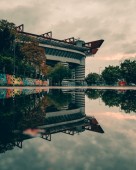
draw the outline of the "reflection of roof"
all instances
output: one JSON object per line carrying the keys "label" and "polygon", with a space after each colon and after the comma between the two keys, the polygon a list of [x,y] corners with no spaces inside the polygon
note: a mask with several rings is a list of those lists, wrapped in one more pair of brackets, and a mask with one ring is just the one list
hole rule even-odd
{"label": "reflection of roof", "polygon": [[[21,131],[17,130],[12,131],[11,129],[9,132],[9,130],[3,133],[2,133],[4,136],[1,135],[0,142],[0,149],[1,153],[5,152],[8,150],[12,149],[16,146],[20,148],[22,148],[22,142],[25,140],[35,137],[40,137],[46,140],[51,141],[51,134],[62,132],[67,134],[70,135],[74,135],[74,134],[82,132],[86,130],[92,131],[100,133],[104,133],[103,129],[101,127],[97,121],[94,117],[89,117],[84,115],[82,118],[78,118],[70,121],[64,121],[60,123],[49,124],[47,125],[37,127],[31,130],[31,128],[25,130],[24,132],[28,132],[25,134]],[[35,131],[36,136],[32,136],[32,135],[31,131]]]}
{"label": "reflection of roof", "polygon": [[56,126],[60,125],[64,125],[70,123],[74,123],[85,119],[85,115],[81,113],[74,113],[72,114],[66,114],[55,116],[45,118],[45,124],[42,126],[38,126],[38,128],[44,128]]}
{"label": "reflection of roof", "polygon": [[56,134],[61,128],[61,131],[63,131],[67,129],[71,129],[74,125],[74,127],[83,125],[82,126],[83,129],[86,130],[92,131],[100,133],[104,133],[103,129],[101,127],[95,118],[90,116],[86,116],[80,113],[81,114],[75,115],[68,115],[65,117],[66,116],[51,117],[47,118],[45,125],[39,126],[37,127],[41,129],[47,129],[44,131],[48,132],[47,131],[50,133],[53,133],[53,130]]}
{"label": "reflection of roof", "polygon": [[74,114],[79,114],[81,112],[81,108],[77,108],[73,109],[62,110],[51,112],[46,112],[46,114],[45,118],[54,117],[58,116],[62,116],[65,115],[63,116]]}
{"label": "reflection of roof", "polygon": [[101,127],[95,118],[90,116],[86,116],[86,121],[90,124],[88,125],[90,126],[86,125],[85,129],[88,130],[100,133],[104,133],[103,129]]}
{"label": "reflection of roof", "polygon": [[[69,121],[62,124],[53,124],[55,125],[48,127],[50,126],[46,126],[42,127],[45,129],[45,134],[51,134],[56,133],[63,132],[67,134],[74,135],[76,133],[82,132],[86,130],[91,131],[97,132],[100,133],[104,133],[103,129],[101,127],[97,121],[94,117],[90,117],[86,116],[84,118],[78,119],[75,121],[70,121],[69,123]],[[41,129],[41,126],[40,127]]]}

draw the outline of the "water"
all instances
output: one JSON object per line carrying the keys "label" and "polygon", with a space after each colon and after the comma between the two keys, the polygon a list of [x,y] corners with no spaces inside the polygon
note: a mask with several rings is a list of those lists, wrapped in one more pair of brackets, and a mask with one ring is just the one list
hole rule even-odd
{"label": "water", "polygon": [[23,90],[15,89],[13,90],[10,89],[6,90],[0,90],[0,170],[31,170],[58,170],[62,169],[67,170],[113,170],[136,170],[136,163],[135,161],[136,155],[136,91],[131,90],[127,91],[123,90],[86,90],[82,89],[78,90],[40,90]]}

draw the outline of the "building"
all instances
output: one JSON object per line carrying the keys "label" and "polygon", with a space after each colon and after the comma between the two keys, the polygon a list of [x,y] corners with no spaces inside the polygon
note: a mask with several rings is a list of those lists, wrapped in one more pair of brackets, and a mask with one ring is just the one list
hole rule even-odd
{"label": "building", "polygon": [[[46,57],[46,61],[47,65],[53,66],[57,63],[60,62],[71,70],[72,74],[71,79],[67,80],[73,82],[77,82],[77,84],[81,84],[84,82],[85,74],[85,61],[86,57],[88,57],[92,56],[97,53],[98,50],[104,41],[103,39],[94,41],[86,42],[82,40],[76,39],[73,37],[62,40],[52,38],[52,32],[48,32],[40,35],[32,34],[33,33],[24,32],[24,26],[23,24],[15,28],[18,30],[18,33],[33,37],[37,39],[39,43],[39,46],[43,47],[45,49]],[[67,81],[66,79],[65,82]]]}

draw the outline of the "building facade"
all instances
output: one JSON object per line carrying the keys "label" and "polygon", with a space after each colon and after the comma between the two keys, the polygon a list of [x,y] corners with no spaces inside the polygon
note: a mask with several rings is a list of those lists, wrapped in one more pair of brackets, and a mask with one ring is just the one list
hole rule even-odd
{"label": "building facade", "polygon": [[103,39],[89,42],[86,42],[82,40],[76,39],[73,37],[62,40],[52,38],[52,32],[48,32],[41,35],[31,34],[33,33],[24,32],[24,27],[25,26],[21,25],[17,27],[17,29],[18,33],[25,34],[23,35],[34,37],[39,42],[39,46],[43,47],[45,50],[46,57],[46,61],[47,65],[53,66],[59,62],[60,62],[68,68],[70,69],[72,74],[71,79],[69,79],[69,81],[74,82],[83,82],[85,78],[85,61],[86,57],[92,56],[92,55],[96,54],[96,53],[104,41]]}

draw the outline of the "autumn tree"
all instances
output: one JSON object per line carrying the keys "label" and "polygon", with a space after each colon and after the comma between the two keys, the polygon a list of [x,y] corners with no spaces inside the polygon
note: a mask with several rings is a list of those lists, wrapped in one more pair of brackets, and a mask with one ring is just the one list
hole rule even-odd
{"label": "autumn tree", "polygon": [[41,73],[45,75],[46,75],[47,71],[46,65],[46,61],[45,52],[44,48],[40,47],[39,48],[38,42],[34,41],[30,42],[26,42],[22,44],[21,51],[22,52],[24,56],[23,61],[24,63],[28,63],[36,68],[37,72],[39,72],[40,75]]}

